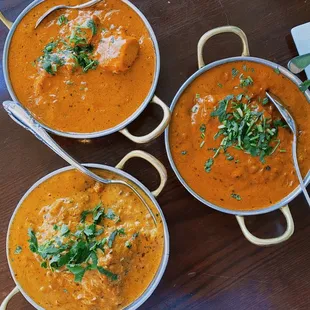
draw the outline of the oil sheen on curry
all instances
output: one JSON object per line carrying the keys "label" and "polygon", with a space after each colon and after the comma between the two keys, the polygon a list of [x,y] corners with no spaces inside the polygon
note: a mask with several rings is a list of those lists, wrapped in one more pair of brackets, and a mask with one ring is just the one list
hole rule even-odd
{"label": "oil sheen on curry", "polygon": [[[9,260],[17,281],[29,297],[45,309],[91,309],[122,309],[138,298],[149,285],[158,269],[162,257],[164,244],[162,223],[155,207],[149,199],[145,197],[158,219],[156,228],[150,215],[137,196],[129,189],[121,185],[111,185],[103,186],[74,170],[70,170],[51,177],[32,191],[23,202],[14,217],[9,232]],[[100,175],[106,178],[115,178],[116,175],[106,171],[94,170]]]}
{"label": "oil sheen on curry", "polygon": [[191,83],[183,93],[175,106],[169,131],[169,139],[173,159],[178,170],[185,182],[198,194],[207,201],[227,209],[236,210],[249,210],[265,208],[281,200],[297,187],[298,183],[293,164],[291,147],[292,143],[292,134],[277,110],[266,98],[266,90],[278,96],[287,107],[298,125],[298,159],[302,174],[306,175],[309,169],[310,152],[309,148],[310,134],[310,106],[304,95],[295,84],[282,75],[278,69],[273,69],[261,64],[249,62],[234,62],[221,65],[202,74]]}
{"label": "oil sheen on curry", "polygon": [[23,19],[18,26],[11,41],[9,52],[9,75],[14,92],[20,102],[41,122],[50,128],[65,132],[88,133],[100,131],[112,128],[129,118],[141,105],[149,93],[154,80],[155,70],[155,50],[147,28],[136,12],[120,0],[104,0],[92,7],[81,10],[58,10],[46,18],[38,27],[34,29],[37,19],[51,7],[61,4],[68,4],[73,5],[85,2],[80,0],[47,0],[32,9]]}

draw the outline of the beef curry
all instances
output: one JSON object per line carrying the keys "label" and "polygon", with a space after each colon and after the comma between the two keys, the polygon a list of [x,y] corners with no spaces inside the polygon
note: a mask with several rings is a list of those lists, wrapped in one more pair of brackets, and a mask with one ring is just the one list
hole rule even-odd
{"label": "beef curry", "polygon": [[[69,170],[56,175],[43,182],[29,194],[15,214],[9,230],[8,257],[17,281],[29,297],[44,309],[122,309],[138,298],[150,284],[160,265],[164,249],[163,226],[160,217],[150,199],[145,197],[157,217],[157,228],[152,218],[138,197],[129,189],[121,185],[101,185],[76,170]],[[104,178],[115,178],[115,173],[99,170],[94,171]]]}
{"label": "beef curry", "polygon": [[200,75],[185,89],[175,106],[169,130],[169,141],[173,159],[178,170],[185,182],[198,194],[207,201],[227,209],[236,210],[249,210],[265,208],[279,201],[291,192],[298,186],[298,182],[293,165],[291,148],[292,140],[292,134],[277,110],[268,100],[266,96],[266,90],[278,96],[293,116],[298,128],[298,160],[303,175],[307,175],[310,165],[310,106],[304,95],[295,84],[282,75],[278,69],[273,69],[264,65],[252,62],[234,62],[218,66]]}
{"label": "beef curry", "polygon": [[131,8],[120,0],[108,0],[102,1],[92,7],[80,10],[67,9],[58,10],[51,14],[35,29],[35,24],[38,18],[50,8],[60,4],[82,4],[82,0],[47,0],[33,8],[20,22],[15,31],[10,44],[8,62],[9,76],[15,94],[20,102],[41,122],[47,126],[60,131],[82,133],[90,133],[104,130],[115,127],[127,119],[137,110],[147,97],[154,82],[156,60],[154,46],[148,30],[139,15]]}

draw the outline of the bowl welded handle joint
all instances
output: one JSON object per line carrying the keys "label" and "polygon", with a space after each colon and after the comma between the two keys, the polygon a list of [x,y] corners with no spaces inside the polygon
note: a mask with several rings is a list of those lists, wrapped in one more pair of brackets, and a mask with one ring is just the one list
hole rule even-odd
{"label": "bowl welded handle joint", "polygon": [[239,28],[235,26],[223,26],[221,27],[215,28],[205,33],[200,39],[198,43],[197,49],[198,65],[199,69],[205,66],[205,63],[203,57],[203,50],[204,46],[209,39],[214,36],[218,34],[227,33],[233,33],[239,36],[242,42],[243,49],[242,54],[242,56],[248,56],[250,55],[247,37],[246,36],[244,32]]}
{"label": "bowl welded handle joint", "polygon": [[9,302],[13,297],[13,296],[19,292],[20,292],[17,286],[6,296],[6,297],[2,302],[0,308],[0,310],[6,310],[7,308],[7,306]]}
{"label": "bowl welded handle joint", "polygon": [[283,214],[285,217],[287,223],[287,227],[286,230],[281,236],[273,238],[265,239],[259,238],[250,233],[247,228],[245,224],[245,221],[243,216],[236,216],[236,218],[238,222],[242,232],[247,240],[249,241],[255,245],[262,246],[266,246],[275,245],[283,242],[287,240],[291,237],[294,232],[294,222],[288,205],[285,206],[280,208],[280,210]]}
{"label": "bowl welded handle joint", "polygon": [[153,196],[157,197],[162,191],[167,181],[167,173],[166,169],[162,163],[156,158],[150,154],[140,150],[134,150],[127,154],[116,166],[116,168],[121,169],[123,169],[124,166],[128,160],[135,157],[144,159],[148,162],[156,169],[160,176],[160,183],[157,189],[153,191],[152,192]]}
{"label": "bowl welded handle joint", "polygon": [[142,143],[146,143],[151,141],[155,139],[162,134],[169,123],[171,118],[171,114],[170,110],[167,105],[156,96],[154,94],[154,96],[151,101],[151,102],[156,104],[160,106],[164,112],[162,121],[160,123],[153,131],[146,135],[142,136],[135,136],[130,133],[127,128],[125,128],[119,131],[121,133],[133,142],[141,144]]}
{"label": "bowl welded handle joint", "polygon": [[6,18],[5,17],[0,10],[0,19],[7,28],[10,29],[12,28],[13,23]]}

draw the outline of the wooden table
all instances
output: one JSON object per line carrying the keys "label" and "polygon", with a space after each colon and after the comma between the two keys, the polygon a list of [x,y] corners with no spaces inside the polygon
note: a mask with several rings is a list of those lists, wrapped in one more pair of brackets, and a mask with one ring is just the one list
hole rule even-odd
{"label": "wooden table", "polygon": [[[310,211],[301,196],[291,203],[291,210],[295,221],[296,231],[289,241],[278,246],[263,248],[252,245],[244,238],[234,217],[213,210],[199,203],[182,187],[171,169],[166,156],[163,136],[146,145],[135,145],[119,133],[84,144],[69,139],[57,138],[58,142],[81,162],[95,162],[114,165],[129,151],[137,148],[148,151],[161,160],[168,169],[169,182],[158,200],[165,214],[170,231],[171,253],[168,267],[160,284],[152,296],[142,308],[149,309],[310,309]],[[168,104],[182,83],[197,69],[196,46],[201,35],[211,28],[229,24],[241,27],[248,34],[251,55],[268,59],[283,65],[297,54],[289,31],[293,26],[310,21],[310,0],[232,0],[135,0],[134,2],[148,18],[157,36],[161,53],[161,73],[156,94]],[[1,180],[0,215],[1,220],[0,233],[0,301],[4,298],[14,286],[6,261],[5,248],[6,231],[12,212],[25,191],[37,180],[46,174],[66,164],[29,133],[17,125],[0,109],[1,136],[0,161]],[[278,211],[267,215],[250,217],[247,221],[249,229],[257,236],[269,237],[281,234],[285,228],[284,218]],[[241,49],[239,40],[233,35],[222,35],[211,40],[205,50],[205,59],[209,61],[240,54]],[[133,159],[125,169],[152,189],[156,187],[158,180],[152,166]],[[158,122],[162,113],[155,108],[149,108],[131,129],[135,133],[144,133]],[[12,21],[31,0],[1,0],[0,9]],[[17,295],[8,309],[32,309],[21,295]],[[1,72],[0,79],[0,101],[10,98]],[[1,52],[8,30],[0,24],[0,46]]]}

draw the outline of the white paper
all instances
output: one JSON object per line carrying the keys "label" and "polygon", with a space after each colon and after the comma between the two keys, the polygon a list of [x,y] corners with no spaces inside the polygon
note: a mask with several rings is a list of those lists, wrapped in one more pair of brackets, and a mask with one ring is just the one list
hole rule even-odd
{"label": "white paper", "polygon": [[[295,27],[291,30],[292,36],[294,40],[299,55],[303,55],[307,53],[310,53],[310,22],[303,24]],[[308,79],[310,79],[310,66],[308,66],[305,70]]]}

